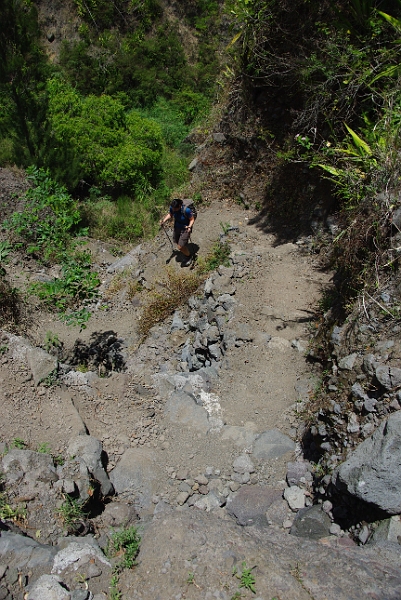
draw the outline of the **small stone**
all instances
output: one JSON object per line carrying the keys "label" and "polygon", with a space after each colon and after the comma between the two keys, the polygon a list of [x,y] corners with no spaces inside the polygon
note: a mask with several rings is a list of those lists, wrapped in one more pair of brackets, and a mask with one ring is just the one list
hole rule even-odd
{"label": "small stone", "polygon": [[229,483],[229,487],[232,492],[236,492],[241,486],[239,482],[238,482],[233,481]]}
{"label": "small stone", "polygon": [[329,529],[330,534],[334,535],[338,537],[342,534],[342,530],[340,526],[336,523],[332,523]]}
{"label": "small stone", "polygon": [[363,526],[359,532],[358,537],[358,538],[361,543],[362,544],[366,544],[370,536],[370,530],[367,525],[363,525]]}
{"label": "small stone", "polygon": [[290,529],[292,527],[293,523],[293,521],[289,519],[286,519],[283,523],[282,525],[284,529]]}
{"label": "small stone", "polygon": [[207,495],[209,492],[209,490],[207,486],[205,485],[200,485],[198,490],[200,494],[205,495]]}
{"label": "small stone", "polygon": [[305,507],[305,490],[302,489],[296,486],[292,486],[285,489],[284,492],[284,497],[292,511],[295,511]]}
{"label": "small stone", "polygon": [[195,477],[195,481],[200,485],[207,485],[209,480],[208,479],[208,478],[203,475],[198,475],[200,476]]}
{"label": "small stone", "polygon": [[249,474],[254,472],[255,470],[254,466],[249,456],[244,454],[235,459],[233,463],[233,468],[234,472],[242,474],[248,473]]}
{"label": "small stone", "polygon": [[189,495],[187,492],[183,491],[179,493],[176,498],[176,503],[180,506],[182,506],[187,500],[189,496]]}

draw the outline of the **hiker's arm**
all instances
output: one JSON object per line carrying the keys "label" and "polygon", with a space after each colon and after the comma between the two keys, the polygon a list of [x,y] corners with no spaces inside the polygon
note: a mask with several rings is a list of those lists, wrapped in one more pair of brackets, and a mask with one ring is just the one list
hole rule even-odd
{"label": "hiker's arm", "polygon": [[187,217],[189,217],[189,221],[188,226],[185,227],[185,229],[192,229],[193,223],[194,225],[195,218],[191,210],[189,209],[187,209]]}
{"label": "hiker's arm", "polygon": [[160,224],[161,226],[167,221],[171,218],[171,214],[170,213],[166,213],[168,214],[162,219],[161,218]]}

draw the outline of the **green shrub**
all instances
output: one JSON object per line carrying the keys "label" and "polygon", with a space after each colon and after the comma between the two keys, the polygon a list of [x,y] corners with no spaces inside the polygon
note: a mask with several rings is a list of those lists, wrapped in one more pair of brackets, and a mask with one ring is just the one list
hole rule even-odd
{"label": "green shrub", "polygon": [[123,530],[113,532],[108,549],[108,555],[123,554],[117,565],[117,570],[119,571],[123,569],[131,569],[136,564],[135,559],[139,551],[139,549],[141,538],[135,525]]}
{"label": "green shrub", "polygon": [[35,294],[49,307],[64,311],[68,308],[75,305],[82,300],[93,299],[97,296],[97,289],[100,284],[100,280],[97,273],[91,271],[91,258],[89,252],[76,252],[72,254],[64,254],[62,258],[62,276],[49,282],[39,282],[35,283],[30,286],[30,291]]}
{"label": "green shrub", "polygon": [[57,256],[61,252],[69,245],[70,239],[80,220],[80,215],[76,203],[63,187],[52,180],[48,171],[32,166],[27,169],[27,177],[32,183],[32,187],[25,193],[25,204],[23,212],[15,212],[3,225],[21,240],[22,238],[27,254],[35,254],[46,259]]}
{"label": "green shrub", "polygon": [[66,531],[73,534],[77,532],[82,526],[86,520],[88,515],[85,508],[85,503],[79,501],[66,494],[64,501],[57,511],[57,515],[61,520]]}
{"label": "green shrub", "polygon": [[97,200],[88,201],[82,204],[81,209],[81,213],[85,223],[89,226],[90,236],[100,239],[106,240],[111,238],[119,241],[130,242],[134,242],[140,238],[149,236],[154,230],[159,211],[156,201],[152,196],[139,200],[133,201],[129,196],[120,196],[115,203],[107,198],[101,198]]}
{"label": "green shrub", "polygon": [[85,178],[98,186],[112,190],[130,190],[140,195],[154,187],[160,178],[160,162],[162,151],[162,138],[160,128],[154,121],[142,118],[136,111],[126,113],[124,105],[120,100],[107,95],[81,97],[73,87],[59,79],[55,78],[48,82],[49,104],[49,115],[56,144],[71,147],[80,158],[80,164]]}

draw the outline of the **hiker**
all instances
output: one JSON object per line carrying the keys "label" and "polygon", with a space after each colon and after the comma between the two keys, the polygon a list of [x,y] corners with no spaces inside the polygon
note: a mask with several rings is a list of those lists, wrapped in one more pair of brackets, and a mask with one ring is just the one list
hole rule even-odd
{"label": "hiker", "polygon": [[191,263],[193,258],[189,249],[188,244],[192,229],[196,216],[193,211],[189,206],[185,206],[182,199],[174,199],[171,204],[169,211],[165,217],[159,222],[162,227],[170,218],[174,218],[174,232],[173,237],[174,241],[177,245],[179,251],[183,253],[186,258],[185,262],[181,264],[188,267]]}

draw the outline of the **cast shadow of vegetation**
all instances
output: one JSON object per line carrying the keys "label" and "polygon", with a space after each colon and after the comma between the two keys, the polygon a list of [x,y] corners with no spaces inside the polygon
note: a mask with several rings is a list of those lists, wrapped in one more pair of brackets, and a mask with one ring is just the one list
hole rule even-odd
{"label": "cast shadow of vegetation", "polygon": [[122,372],[125,368],[125,360],[122,351],[122,340],[118,339],[117,334],[112,330],[104,332],[95,332],[91,335],[89,344],[79,339],[75,341],[71,356],[69,362],[71,365],[90,370],[98,371],[102,376],[114,372]]}
{"label": "cast shadow of vegetation", "polygon": [[290,242],[295,242],[301,238],[310,236],[316,233],[316,228],[325,224],[327,216],[332,212],[336,204],[332,186],[330,182],[321,178],[303,163],[289,162],[284,162],[275,168],[272,178],[267,188],[259,213],[248,222],[255,225],[264,232],[275,235],[275,246]]}

